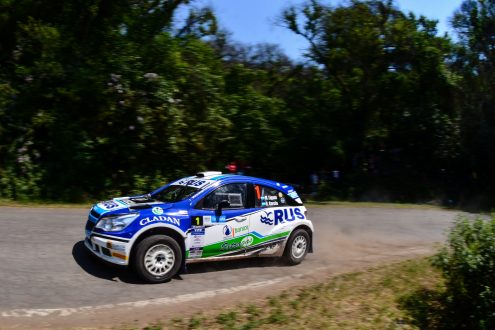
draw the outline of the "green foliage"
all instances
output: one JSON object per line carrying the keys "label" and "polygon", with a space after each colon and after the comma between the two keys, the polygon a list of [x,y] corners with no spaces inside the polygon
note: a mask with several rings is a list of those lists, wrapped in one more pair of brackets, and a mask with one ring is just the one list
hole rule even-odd
{"label": "green foliage", "polygon": [[443,329],[441,321],[432,311],[439,311],[438,294],[442,292],[442,281],[439,271],[433,268],[428,259],[418,259],[367,270],[363,272],[339,275],[322,282],[299,287],[293,287],[276,296],[256,299],[255,304],[233,306],[219,311],[212,310],[206,314],[171,320],[164,329],[190,329],[194,320],[201,319],[200,329],[231,329],[235,330],[262,329],[420,329]]}
{"label": "green foliage", "polygon": [[[446,63],[452,51],[452,45],[447,38],[436,36],[435,23],[424,18],[404,14],[395,7],[392,1],[352,1],[336,7],[328,7],[316,1],[311,1],[301,11],[291,8],[284,13],[284,20],[288,28],[306,38],[310,44],[308,56],[321,66],[325,86],[323,91],[315,96],[318,124],[310,126],[327,130],[316,134],[321,137],[331,137],[317,155],[335,155],[329,159],[324,159],[324,163],[333,163],[332,168],[348,168],[352,166],[357,171],[362,164],[365,172],[372,172],[386,191],[391,189],[385,184],[391,177],[392,181],[403,180],[402,191],[409,190],[416,191],[417,175],[434,180],[441,168],[447,166],[446,162],[456,159],[460,150],[459,113],[451,98],[457,88],[453,73]],[[366,177],[360,176],[357,181],[365,181]],[[394,197],[401,200],[400,193]],[[430,83],[436,88],[427,88]],[[339,156],[334,152],[339,149]]]}
{"label": "green foliage", "polygon": [[495,31],[494,27],[495,15],[495,5],[494,1],[474,0],[465,0],[454,14],[452,24],[460,40],[453,65],[463,78],[460,84],[462,91],[459,101],[462,105],[461,130],[463,137],[463,149],[466,157],[465,170],[470,177],[470,189],[489,196],[489,202],[493,203],[495,180],[492,169],[495,165],[495,114],[493,110],[495,106],[494,79],[495,81]]}
{"label": "green foliage", "polygon": [[[215,72],[221,66],[208,45],[197,38],[215,31],[212,11],[191,12],[192,17],[180,37],[171,34],[174,13],[178,7],[186,5],[189,1],[172,1],[150,2],[138,7],[131,1],[118,1],[108,4],[99,2],[79,4],[65,3],[54,11],[50,3],[26,1],[2,1],[1,6],[6,8],[0,22],[2,53],[0,57],[0,150],[1,196],[12,198],[34,198],[80,200],[112,193],[120,194],[148,191],[155,185],[162,185],[165,180],[205,168],[218,154],[219,133],[228,132],[229,121],[222,115],[222,75]],[[30,143],[29,154],[16,154],[18,150],[24,150],[23,143]]]}
{"label": "green foliage", "polygon": [[217,316],[217,322],[225,327],[225,329],[231,329],[235,327],[237,322],[237,313],[233,311],[231,311],[226,313],[222,313]]}
{"label": "green foliage", "polygon": [[202,319],[200,317],[194,316],[189,320],[189,329],[201,329],[202,327]]}
{"label": "green foliage", "polygon": [[486,329],[491,329],[495,327],[495,214],[490,220],[479,218],[474,219],[464,218],[459,218],[449,235],[448,244],[436,256],[433,264],[441,270],[446,281],[448,317],[453,328]]}
{"label": "green foliage", "polygon": [[[292,7],[282,13],[282,21],[290,30],[308,39],[307,63],[292,63],[277,45],[262,44],[250,46],[235,43],[219,28],[212,8],[196,8],[190,0],[146,1],[138,4],[128,0],[54,3],[48,1],[18,0],[0,0],[0,173],[0,198],[81,201],[116,194],[140,193],[178,177],[208,169],[222,170],[232,160],[249,173],[299,185],[301,193],[309,193],[309,178],[312,173],[320,173],[320,196],[333,198],[374,199],[385,201],[424,201],[442,197],[450,205],[481,193],[493,196],[495,158],[494,99],[493,4],[487,1],[466,0],[454,16],[453,23],[460,37],[457,45],[446,36],[437,36],[436,22],[400,11],[393,1],[353,0],[330,6],[313,0],[298,8]],[[328,174],[339,169],[343,179],[331,185]],[[188,15],[182,22],[176,19],[179,8]]]}

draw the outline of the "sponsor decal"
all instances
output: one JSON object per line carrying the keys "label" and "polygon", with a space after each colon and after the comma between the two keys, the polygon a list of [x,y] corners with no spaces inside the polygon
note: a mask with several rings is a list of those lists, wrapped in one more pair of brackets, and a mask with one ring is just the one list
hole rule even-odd
{"label": "sponsor decal", "polygon": [[201,248],[204,246],[205,236],[205,228],[203,227],[197,227],[193,229],[191,233],[191,244],[190,248]]}
{"label": "sponsor decal", "polygon": [[189,249],[189,258],[199,258],[201,257],[203,252],[203,248],[201,247],[194,247]]}
{"label": "sponsor decal", "polygon": [[180,220],[177,218],[168,216],[164,216],[160,215],[161,216],[156,216],[144,218],[138,223],[143,226],[153,222],[167,222],[180,226]]}
{"label": "sponsor decal", "polygon": [[110,200],[111,201],[105,201],[101,203],[102,207],[103,208],[107,210],[113,209],[114,208],[119,207],[119,204],[114,201]]}
{"label": "sponsor decal", "polygon": [[252,244],[254,240],[252,236],[246,236],[246,237],[242,239],[240,243],[242,247],[246,247],[251,245]]}
{"label": "sponsor decal", "polygon": [[235,236],[242,235],[243,233],[248,231],[249,230],[249,226],[247,225],[244,226],[236,228],[232,228],[234,229],[233,236]]}
{"label": "sponsor decal", "polygon": [[205,228],[203,227],[195,227],[197,228],[193,228],[191,233],[193,234],[191,235],[205,235]]}
{"label": "sponsor decal", "polygon": [[298,194],[294,191],[293,191],[288,194],[291,198],[295,199],[298,198],[299,198]]}
{"label": "sponsor decal", "polygon": [[225,225],[223,228],[223,233],[224,239],[229,238],[234,236],[234,233],[232,227],[228,225]]}
{"label": "sponsor decal", "polygon": [[270,215],[274,212],[270,212],[262,211],[266,214],[264,215],[266,216],[260,215],[260,219],[261,223],[263,223],[269,225],[273,225],[273,221],[270,217]]}
{"label": "sponsor decal", "polygon": [[163,213],[163,209],[160,207],[153,207],[152,209],[152,213],[156,215],[162,215]]}
{"label": "sponsor decal", "polygon": [[201,249],[204,245],[204,235],[196,235],[198,236],[193,236],[192,239],[191,244],[191,248],[197,248],[201,247]]}
{"label": "sponsor decal", "polygon": [[204,187],[206,185],[210,183],[211,182],[207,180],[203,180],[191,179],[186,178],[181,180],[180,180],[175,184],[179,185],[188,186],[198,188]]}
{"label": "sponsor decal", "polygon": [[253,243],[254,240],[252,236],[247,236],[238,242],[227,242],[223,243],[220,247],[221,250],[231,250],[243,248],[249,246]]}
{"label": "sponsor decal", "polygon": [[191,248],[196,248],[205,246],[204,245],[204,235],[193,235],[192,237],[191,244]]}
{"label": "sponsor decal", "polygon": [[211,216],[203,216],[203,225],[210,225],[212,224],[212,220]]}
{"label": "sponsor decal", "polygon": [[217,222],[226,222],[226,217],[223,215],[219,217],[218,216],[214,216],[214,221]]}
{"label": "sponsor decal", "polygon": [[302,220],[306,218],[300,208],[286,208],[284,209],[279,209],[272,211],[274,212],[269,212],[263,211],[264,214],[260,214],[260,222],[269,225],[277,225],[281,223],[295,221],[293,220],[300,219]]}
{"label": "sponsor decal", "polygon": [[236,236],[242,235],[248,232],[249,230],[249,226],[247,225],[236,228],[229,225],[225,225],[223,228],[223,239],[229,239]]}

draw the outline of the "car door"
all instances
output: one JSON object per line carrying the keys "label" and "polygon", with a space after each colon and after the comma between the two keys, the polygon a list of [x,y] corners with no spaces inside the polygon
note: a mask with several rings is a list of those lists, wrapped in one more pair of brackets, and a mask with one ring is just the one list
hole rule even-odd
{"label": "car door", "polygon": [[250,232],[254,240],[251,246],[258,247],[269,246],[286,239],[290,232],[291,222],[299,218],[298,214],[302,211],[289,205],[289,197],[282,192],[272,187],[256,184],[254,186],[254,204],[258,211],[250,214]]}
{"label": "car door", "polygon": [[[195,206],[192,219],[193,228],[192,234],[199,223],[195,223],[195,215],[200,217],[201,224],[204,229],[204,235],[201,254],[201,258],[224,256],[240,255],[244,254],[244,241],[249,233],[249,218],[246,214],[253,211],[248,205],[248,184],[244,183],[231,183],[220,186],[206,196]],[[218,204],[227,201],[229,205],[223,207],[219,211]],[[199,253],[195,252],[197,258]]]}

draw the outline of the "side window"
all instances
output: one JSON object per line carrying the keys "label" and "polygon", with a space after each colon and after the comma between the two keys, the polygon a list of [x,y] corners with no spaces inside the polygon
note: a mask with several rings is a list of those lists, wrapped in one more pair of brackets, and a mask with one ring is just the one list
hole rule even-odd
{"label": "side window", "polygon": [[260,185],[254,185],[255,195],[255,207],[265,207],[284,206],[288,206],[290,202],[290,198],[283,193],[275,189]]}
{"label": "side window", "polygon": [[224,209],[236,209],[245,208],[246,204],[247,190],[247,184],[241,183],[236,183],[234,184],[228,184],[220,187],[215,190],[205,197],[202,202],[202,209],[216,209],[219,202],[226,200],[230,203],[230,207]]}

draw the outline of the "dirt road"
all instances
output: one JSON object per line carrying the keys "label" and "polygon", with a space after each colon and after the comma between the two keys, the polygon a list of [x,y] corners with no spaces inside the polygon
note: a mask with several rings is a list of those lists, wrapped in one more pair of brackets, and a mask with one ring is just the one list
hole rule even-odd
{"label": "dirt road", "polygon": [[214,308],[233,306],[240,301],[246,302],[273,294],[292,285],[299,285],[351,270],[361,269],[378,264],[433,253],[435,244],[445,241],[446,232],[455,217],[455,212],[430,209],[374,208],[310,206],[308,216],[315,224],[315,253],[309,255],[303,263],[297,266],[287,267],[272,259],[257,259],[188,265],[188,272],[164,284],[154,285],[144,284],[130,271],[107,267],[89,258],[83,249],[84,226],[87,216],[87,210],[73,209],[0,207],[0,279],[0,328],[38,328],[101,327],[125,323],[137,325],[151,322],[161,317],[196,313]]}

